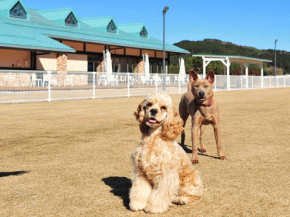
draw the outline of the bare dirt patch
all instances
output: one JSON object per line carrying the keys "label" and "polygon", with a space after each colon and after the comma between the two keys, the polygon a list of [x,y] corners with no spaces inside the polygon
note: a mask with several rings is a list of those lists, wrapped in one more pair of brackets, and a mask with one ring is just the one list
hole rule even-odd
{"label": "bare dirt patch", "polygon": [[[132,114],[143,97],[123,98],[71,101],[57,101],[48,103],[12,104],[0,105],[0,179],[1,183],[0,206],[0,216],[142,216],[149,215],[142,212],[135,213],[128,210],[128,194],[132,169],[129,158],[131,150],[138,146],[140,135],[138,125]],[[193,166],[202,173],[204,185],[208,190],[203,198],[193,203],[183,206],[173,206],[171,210],[159,216],[289,216],[290,146],[290,88],[221,92],[216,93],[221,115],[222,146],[228,161],[223,161],[213,158],[217,156],[213,132],[210,126],[206,128],[205,141],[206,155],[199,155],[200,164]],[[190,119],[186,127],[186,144],[191,150]],[[174,103],[177,107],[181,95],[172,95]]]}

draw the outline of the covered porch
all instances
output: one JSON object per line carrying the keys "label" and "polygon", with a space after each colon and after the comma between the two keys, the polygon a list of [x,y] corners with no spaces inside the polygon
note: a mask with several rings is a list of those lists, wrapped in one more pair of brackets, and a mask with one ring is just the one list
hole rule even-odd
{"label": "covered porch", "polygon": [[[242,73],[244,68],[245,70],[245,81],[244,83],[246,87],[247,90],[249,86],[249,65],[251,64],[255,64],[259,65],[261,69],[261,73],[260,82],[261,82],[260,87],[263,88],[264,86],[263,80],[264,74],[264,68],[263,63],[266,62],[273,62],[270,60],[263,59],[248,57],[241,56],[221,55],[211,55],[197,54],[191,56],[196,57],[201,57],[203,61],[203,77],[205,77],[206,73],[206,68],[210,62],[215,61],[219,61],[223,63],[223,64],[226,68],[226,80],[227,90],[231,90],[230,66],[232,62],[236,62],[236,63],[240,64],[242,71],[241,69]],[[243,76],[237,76],[241,79],[241,84],[239,85],[243,85]],[[254,78],[251,79],[254,80]]]}

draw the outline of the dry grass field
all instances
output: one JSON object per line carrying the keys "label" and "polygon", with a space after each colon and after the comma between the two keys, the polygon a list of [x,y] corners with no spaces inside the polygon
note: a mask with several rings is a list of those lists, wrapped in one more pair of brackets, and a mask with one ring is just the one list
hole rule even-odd
{"label": "dry grass field", "polygon": [[[129,158],[131,150],[138,146],[140,135],[137,123],[132,115],[138,104],[145,97],[134,97],[130,98],[119,98],[71,101],[60,101],[24,104],[0,104],[0,216],[152,216],[143,212],[131,212],[128,208],[128,194],[132,169]],[[216,92],[221,114],[222,146],[228,161],[222,161],[215,158],[217,156],[212,127],[206,127],[205,144],[208,155],[199,155],[199,164],[193,166],[202,173],[204,185],[208,190],[202,199],[184,206],[174,206],[167,212],[160,216],[290,216],[290,183],[290,88],[221,92]],[[190,120],[186,127],[186,144],[191,150]],[[179,103],[180,95],[172,95],[175,105]]]}

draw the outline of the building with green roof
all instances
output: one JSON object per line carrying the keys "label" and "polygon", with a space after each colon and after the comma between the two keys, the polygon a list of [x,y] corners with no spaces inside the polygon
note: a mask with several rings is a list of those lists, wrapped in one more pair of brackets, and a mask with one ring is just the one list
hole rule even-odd
{"label": "building with green roof", "polygon": [[[57,71],[91,71],[104,72],[104,60],[103,55],[104,51],[109,50],[111,54],[114,72],[144,72],[143,54],[148,54],[150,59],[151,68],[151,72],[156,73],[162,72],[163,42],[150,36],[145,24],[117,24],[113,17],[86,18],[78,17],[76,13],[70,8],[51,10],[40,10],[27,8],[21,0],[0,0],[0,69],[7,69]],[[169,59],[170,55],[183,54],[189,54],[189,52],[174,45],[166,44],[165,48],[166,54],[166,66],[170,64]]]}

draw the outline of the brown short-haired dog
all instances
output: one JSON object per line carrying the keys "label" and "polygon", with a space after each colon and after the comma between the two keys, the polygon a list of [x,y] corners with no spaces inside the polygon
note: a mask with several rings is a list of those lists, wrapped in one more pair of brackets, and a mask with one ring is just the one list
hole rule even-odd
{"label": "brown short-haired dog", "polygon": [[[184,122],[184,127],[189,114],[192,118],[192,163],[198,163],[197,144],[198,136],[198,132],[200,128],[200,152],[204,153],[205,152],[203,136],[204,132],[204,125],[212,124],[213,125],[217,148],[218,155],[220,159],[224,160],[225,157],[221,149],[220,133],[219,118],[219,111],[216,100],[214,96],[212,86],[214,82],[215,76],[212,70],[208,72],[205,79],[199,79],[197,73],[193,70],[191,70],[189,75],[190,79],[188,90],[182,97],[179,106],[179,111],[180,115]],[[184,130],[181,136],[181,145],[184,146],[185,135]]]}

